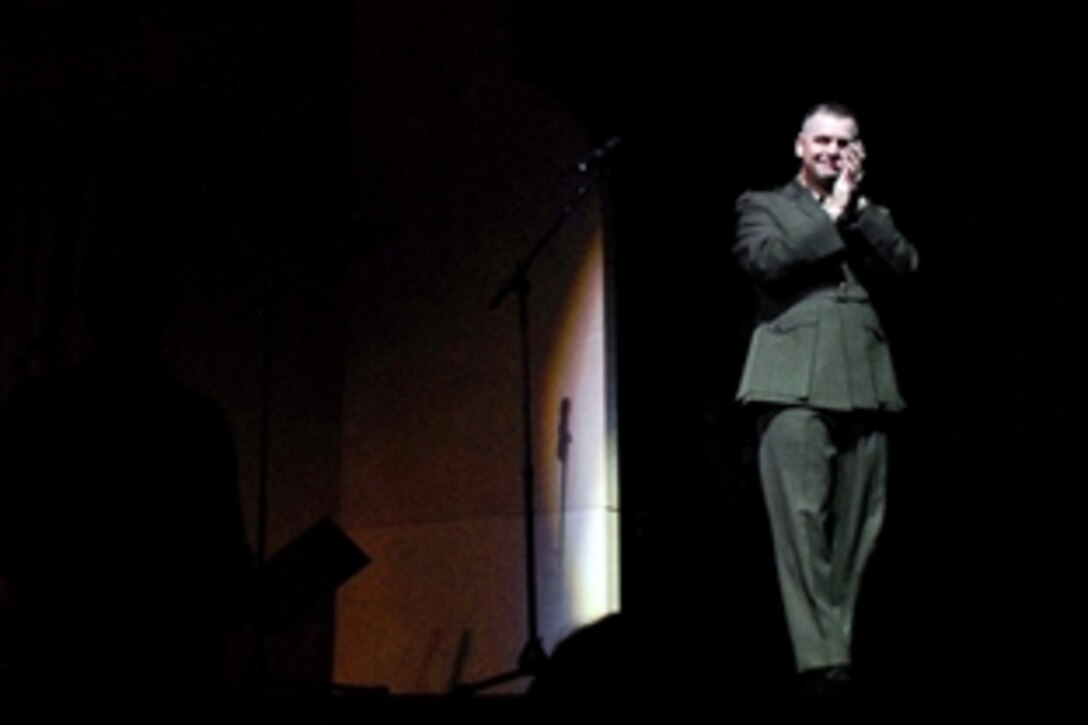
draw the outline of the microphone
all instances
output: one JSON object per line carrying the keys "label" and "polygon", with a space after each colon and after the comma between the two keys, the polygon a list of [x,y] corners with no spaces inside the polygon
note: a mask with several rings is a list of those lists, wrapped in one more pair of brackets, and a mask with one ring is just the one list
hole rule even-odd
{"label": "microphone", "polygon": [[622,140],[620,136],[615,135],[593,150],[577,164],[577,169],[579,173],[585,174],[601,165],[621,146]]}
{"label": "microphone", "polygon": [[572,436],[570,432],[569,419],[571,408],[571,402],[569,397],[564,397],[561,402],[560,413],[560,420],[558,428],[558,437],[557,458],[561,461],[566,462],[570,444],[572,440]]}

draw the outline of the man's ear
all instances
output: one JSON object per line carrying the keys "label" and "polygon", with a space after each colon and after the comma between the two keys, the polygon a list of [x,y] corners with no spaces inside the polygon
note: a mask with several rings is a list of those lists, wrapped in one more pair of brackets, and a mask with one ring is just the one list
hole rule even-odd
{"label": "man's ear", "polygon": [[794,150],[796,158],[802,158],[803,154],[802,145],[802,139],[799,134],[795,140],[795,145]]}

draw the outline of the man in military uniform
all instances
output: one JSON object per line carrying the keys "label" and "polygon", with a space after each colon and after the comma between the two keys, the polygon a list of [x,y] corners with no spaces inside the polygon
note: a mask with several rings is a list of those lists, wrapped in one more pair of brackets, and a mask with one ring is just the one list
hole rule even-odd
{"label": "man in military uniform", "polygon": [[903,408],[886,339],[871,293],[881,282],[908,275],[918,267],[917,252],[897,230],[887,209],[872,203],[860,192],[865,155],[854,116],[847,108],[831,103],[819,105],[806,115],[794,146],[801,165],[796,178],[775,191],[746,193],[739,198],[735,257],[756,283],[760,306],[737,398],[756,411],[759,435],[759,470],[772,530],[780,587],[798,671],[810,685],[839,688],[850,683],[851,629],[860,579],[879,532],[884,514],[888,415]]}

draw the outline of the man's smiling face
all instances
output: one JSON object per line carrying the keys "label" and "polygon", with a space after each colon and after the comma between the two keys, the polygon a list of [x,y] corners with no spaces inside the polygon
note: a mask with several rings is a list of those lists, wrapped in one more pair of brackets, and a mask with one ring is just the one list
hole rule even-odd
{"label": "man's smiling face", "polygon": [[805,123],[795,142],[795,153],[801,160],[801,179],[808,187],[829,190],[842,170],[844,162],[844,150],[857,139],[857,124],[852,118],[821,111],[810,117]]}

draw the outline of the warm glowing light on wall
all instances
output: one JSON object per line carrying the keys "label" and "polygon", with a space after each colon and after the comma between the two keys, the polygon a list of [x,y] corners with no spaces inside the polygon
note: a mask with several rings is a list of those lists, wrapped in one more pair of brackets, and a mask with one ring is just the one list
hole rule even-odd
{"label": "warm glowing light on wall", "polygon": [[[552,539],[540,550],[557,552],[565,620],[575,626],[588,623],[618,608],[618,512],[614,478],[614,447],[610,445],[607,394],[604,240],[599,226],[589,238],[586,253],[568,297],[556,341],[549,355],[546,383],[536,406],[540,412],[545,444],[540,463],[544,474],[539,479],[552,488],[545,491],[542,509],[554,513],[541,535]],[[564,401],[569,406],[566,429],[570,435],[565,471],[556,454]]]}

